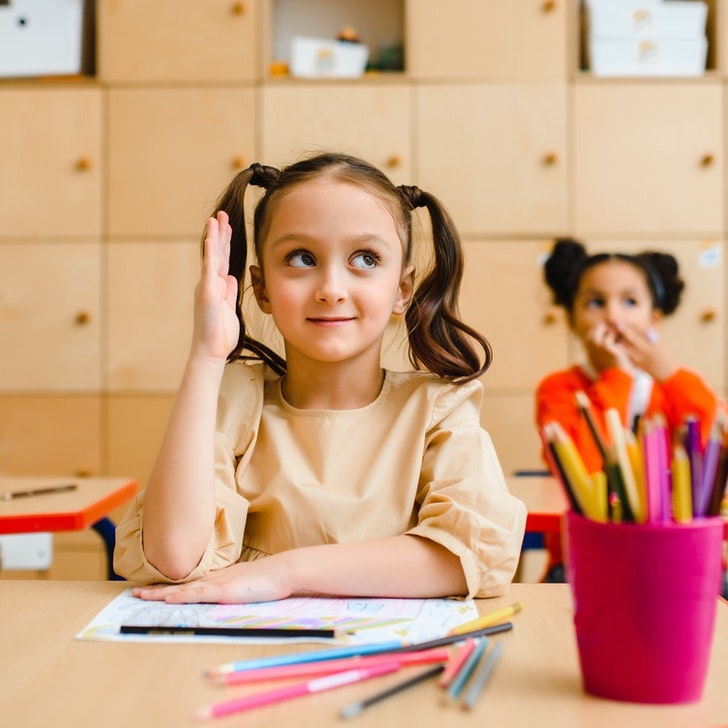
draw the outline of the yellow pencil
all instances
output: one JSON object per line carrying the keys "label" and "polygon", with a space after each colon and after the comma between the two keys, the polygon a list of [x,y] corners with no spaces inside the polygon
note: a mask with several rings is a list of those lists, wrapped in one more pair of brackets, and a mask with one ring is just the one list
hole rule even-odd
{"label": "yellow pencil", "polygon": [[594,512],[593,519],[602,522],[608,522],[608,496],[607,477],[605,471],[597,471],[591,474],[591,478],[593,489],[593,494]]}
{"label": "yellow pencil", "polygon": [[579,504],[584,515],[591,518],[595,518],[595,506],[593,496],[592,483],[583,460],[573,441],[560,424],[555,421],[551,423],[554,446],[572,490]]}
{"label": "yellow pencil", "polygon": [[605,414],[613,445],[613,450],[622,475],[624,486],[629,508],[636,522],[643,523],[646,519],[646,513],[641,507],[635,475],[630,464],[626,440],[625,429],[617,408],[609,408]]}
{"label": "yellow pencil", "polygon": [[452,629],[448,634],[451,635],[456,635],[498,624],[505,622],[514,615],[522,611],[524,605],[520,602],[516,602],[508,606],[477,618]]}
{"label": "yellow pencil", "polygon": [[685,448],[678,443],[675,447],[671,465],[672,483],[672,503],[674,520],[681,523],[686,523],[692,521],[692,498],[690,464]]}

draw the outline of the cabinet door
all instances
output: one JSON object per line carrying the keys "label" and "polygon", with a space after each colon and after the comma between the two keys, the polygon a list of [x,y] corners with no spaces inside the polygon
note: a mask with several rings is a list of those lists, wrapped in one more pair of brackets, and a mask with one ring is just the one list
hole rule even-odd
{"label": "cabinet door", "polygon": [[169,393],[176,391],[189,349],[193,317],[193,294],[200,270],[200,242],[178,243],[126,242],[109,244],[106,260],[107,272],[106,382],[110,391],[156,391]]}
{"label": "cabinet door", "polygon": [[722,232],[724,195],[722,89],[718,83],[703,81],[697,83],[679,82],[579,83],[573,87],[573,149],[574,227],[578,235],[596,237],[657,235],[668,238],[700,236],[720,237]]}
{"label": "cabinet door", "polygon": [[101,231],[101,192],[102,166],[101,143],[101,91],[90,86],[8,86],[0,88],[0,213],[0,234],[10,236],[73,235],[98,237]]}
{"label": "cabinet door", "polygon": [[143,397],[127,396],[112,396],[107,399],[105,415],[108,438],[106,470],[109,474],[122,473],[136,480],[141,490],[145,485],[156,459],[175,397],[152,395]]}
{"label": "cabinet door", "polygon": [[98,475],[101,470],[101,435],[102,431],[101,402],[97,396],[62,396],[57,397],[11,396],[1,396],[0,401],[0,461],[3,473],[17,475],[81,476]]}
{"label": "cabinet door", "polygon": [[535,400],[532,392],[518,394],[502,393],[489,390],[486,394],[481,411],[481,423],[491,436],[501,465],[505,474],[510,476],[517,470],[543,470],[547,467],[541,456],[541,443],[535,421]]}
{"label": "cabinet door", "polygon": [[342,151],[360,156],[379,167],[398,183],[411,183],[410,120],[410,90],[407,85],[395,82],[376,84],[362,82],[346,84],[320,82],[316,83],[269,84],[262,88],[261,160],[276,166],[289,163],[307,154],[322,151]]}
{"label": "cabinet door", "polygon": [[519,0],[515,2],[484,2],[480,0],[458,0],[445,5],[439,0],[410,0],[407,5],[407,71],[415,79],[526,79],[530,80],[565,79],[567,70],[567,2],[545,2],[541,0]]}
{"label": "cabinet door", "polygon": [[417,145],[416,167],[420,186],[437,195],[447,206],[461,231],[468,235],[547,235],[567,228],[567,118],[566,87],[560,84],[518,85],[475,84],[433,85],[417,87],[415,122]]}
{"label": "cabinet door", "polygon": [[235,173],[253,161],[255,122],[255,97],[253,88],[235,87],[186,87],[182,88],[115,88],[108,91],[108,149],[109,159],[107,192],[108,234],[114,236],[194,235],[202,233],[205,221],[219,195]]}
{"label": "cabinet door", "polygon": [[101,331],[100,296],[101,252],[99,243],[37,243],[27,242],[0,244],[0,349],[2,356],[0,371],[0,391],[11,392],[63,391],[80,392],[98,391],[100,384]]}
{"label": "cabinet door", "polygon": [[465,251],[465,265],[460,304],[462,318],[487,337],[494,350],[493,363],[482,379],[487,390],[532,391],[542,376],[553,370],[563,368],[568,362],[568,331],[561,312],[551,305],[549,293],[543,280],[543,261],[551,243],[532,241],[479,241],[469,240],[464,243]]}
{"label": "cabinet door", "polygon": [[[687,240],[631,241],[584,242],[590,253],[615,251],[633,254],[647,250],[657,250],[674,255],[678,262],[680,274],[686,284],[677,311],[662,321],[660,328],[662,337],[677,363],[698,370],[713,388],[721,392],[725,386],[724,364],[726,338],[725,309],[723,303],[725,299],[724,242],[715,240],[691,241]],[[581,354],[578,345],[572,341],[572,358],[576,359]]]}
{"label": "cabinet door", "polygon": [[258,0],[204,0],[155,0],[151,3],[145,0],[99,0],[97,11],[98,75],[104,82],[171,81],[249,81],[255,78],[257,12]]}

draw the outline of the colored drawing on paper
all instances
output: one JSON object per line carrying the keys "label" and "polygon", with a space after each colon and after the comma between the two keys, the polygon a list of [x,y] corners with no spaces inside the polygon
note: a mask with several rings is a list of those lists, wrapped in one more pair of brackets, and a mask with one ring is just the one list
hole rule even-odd
{"label": "colored drawing on paper", "polygon": [[[102,640],[185,641],[228,641],[240,638],[144,635],[120,635],[120,625],[152,625],[160,627],[261,627],[331,629],[346,633],[337,643],[366,643],[396,639],[411,642],[428,640],[443,636],[453,627],[478,616],[472,600],[430,599],[294,598],[271,602],[223,605],[207,604],[174,605],[157,602],[147,602],[134,598],[128,589],[113,600],[77,635],[78,639]],[[258,641],[271,642],[271,638]]]}

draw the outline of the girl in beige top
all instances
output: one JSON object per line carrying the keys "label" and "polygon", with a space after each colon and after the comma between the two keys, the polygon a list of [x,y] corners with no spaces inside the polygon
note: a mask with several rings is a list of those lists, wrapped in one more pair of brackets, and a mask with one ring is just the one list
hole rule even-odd
{"label": "girl in beige top", "polygon": [[[206,227],[201,278],[196,290],[194,332],[190,354],[162,446],[148,484],[117,528],[116,572],[139,584],[168,583],[133,588],[136,597],[174,602],[251,602],[309,594],[393,597],[494,596],[505,592],[517,565],[525,522],[525,507],[509,494],[491,440],[478,421],[483,387],[477,379],[491,363],[489,342],[457,318],[457,298],[462,272],[462,248],[449,216],[434,197],[414,187],[395,187],[385,175],[364,161],[341,154],[321,154],[279,170],[255,164],[237,175],[224,193]],[[253,241],[256,263],[248,268],[257,304],[274,322],[284,341],[285,358],[248,335],[239,292],[246,270],[245,194],[250,183],[266,189],[254,212]],[[391,316],[405,317],[414,372],[395,372],[381,369],[382,340]],[[412,257],[411,210],[426,207],[432,223],[434,264],[416,284]]]}

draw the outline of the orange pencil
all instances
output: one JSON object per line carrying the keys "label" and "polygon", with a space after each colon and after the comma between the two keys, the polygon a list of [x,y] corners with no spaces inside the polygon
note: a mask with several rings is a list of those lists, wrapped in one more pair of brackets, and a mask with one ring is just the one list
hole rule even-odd
{"label": "orange pencil", "polygon": [[447,662],[444,670],[441,674],[438,684],[443,688],[447,688],[452,680],[458,672],[465,661],[475,648],[476,642],[475,638],[469,637],[465,641],[461,647],[457,650]]}

